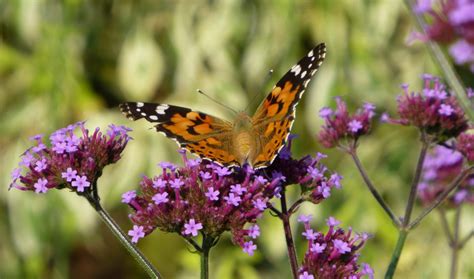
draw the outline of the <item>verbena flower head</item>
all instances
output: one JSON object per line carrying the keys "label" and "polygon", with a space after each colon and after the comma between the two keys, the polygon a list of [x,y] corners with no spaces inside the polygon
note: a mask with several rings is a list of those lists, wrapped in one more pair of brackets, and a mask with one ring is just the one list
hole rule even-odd
{"label": "verbena flower head", "polygon": [[347,232],[337,226],[341,223],[332,217],[327,218],[327,224],[329,228],[326,233],[315,231],[311,228],[308,219],[301,218],[305,228],[303,235],[308,242],[308,248],[305,254],[303,262],[299,272],[299,278],[319,278],[323,279],[342,278],[360,278],[365,275],[373,279],[373,271],[368,264],[359,265],[357,262],[359,257],[359,251],[363,246],[368,238],[368,234],[353,234],[350,227]]}
{"label": "verbena flower head", "polygon": [[417,127],[428,134],[434,136],[435,140],[439,142],[443,142],[448,139],[457,136],[468,128],[468,122],[462,109],[459,105],[455,97],[448,92],[445,85],[437,78],[427,74],[423,76],[424,86],[421,92],[410,92],[407,85],[402,86],[403,92],[398,98],[398,113],[401,119],[392,121],[405,125],[412,125]]}
{"label": "verbena flower head", "polygon": [[414,12],[427,15],[431,18],[430,24],[426,27],[427,36],[419,35],[422,40],[432,40],[449,46],[449,52],[452,56],[455,62],[460,65],[465,64],[469,66],[472,72],[474,69],[474,4],[472,1],[460,0],[419,0]]}
{"label": "verbena flower head", "polygon": [[187,238],[196,236],[200,233],[210,237],[216,238],[226,231],[230,231],[233,237],[233,242],[243,248],[244,252],[252,255],[256,248],[254,241],[260,234],[256,221],[267,208],[272,197],[278,196],[283,187],[295,184],[302,186],[305,194],[305,199],[314,203],[318,203],[330,196],[332,187],[341,188],[340,181],[342,177],[330,171],[319,161],[326,156],[320,153],[315,157],[307,156],[299,160],[293,159],[290,151],[293,135],[272,165],[264,169],[255,170],[247,165],[241,168],[235,168],[231,169],[198,159],[189,159],[182,153],[184,164],[183,168],[166,163],[160,163],[162,170],[159,174],[153,177],[142,177],[139,194],[134,191],[125,192],[121,200],[129,205],[135,210],[130,216],[131,221],[138,227],[129,232],[134,240],[138,241],[135,232],[140,235],[143,230],[146,235],[157,229],[167,232],[175,232]]}
{"label": "verbena flower head", "polygon": [[464,155],[464,156],[470,164],[474,164],[474,129],[470,130],[460,134],[457,139],[457,142],[456,147],[459,152]]}
{"label": "verbena flower head", "polygon": [[269,167],[262,171],[262,179],[265,173],[270,174],[273,180],[278,179],[278,190],[291,185],[300,185],[304,199],[316,204],[329,197],[333,188],[342,188],[341,182],[342,176],[330,170],[320,161],[328,156],[318,152],[315,156],[306,156],[298,160],[293,158],[291,154],[291,148],[294,137],[295,136],[291,135],[287,144],[282,150],[279,155]]}
{"label": "verbena flower head", "polygon": [[119,160],[122,152],[130,139],[127,133],[131,130],[126,127],[111,125],[104,135],[98,127],[91,135],[84,125],[83,121],[58,130],[50,135],[49,141],[45,141],[41,135],[33,137],[35,144],[24,153],[18,168],[14,169],[11,176],[13,181],[10,186],[22,190],[44,193],[53,188],[67,188],[78,193],[87,192],[100,176],[104,167]]}
{"label": "verbena flower head", "polygon": [[[423,168],[423,173],[422,180],[418,188],[418,194],[423,204],[427,206],[431,205],[438,196],[439,195],[446,190],[449,185],[460,173],[465,165],[465,161],[462,154],[455,150],[442,146],[438,145],[426,156]],[[464,202],[470,203],[474,203],[474,175],[471,175],[461,183],[457,190],[453,193],[449,199],[449,205],[454,206],[458,205]]]}
{"label": "verbena flower head", "polygon": [[333,111],[329,108],[325,107],[320,110],[320,115],[325,121],[325,122],[318,136],[321,144],[327,148],[337,147],[335,146],[343,147],[349,145],[356,145],[358,138],[369,133],[373,116],[375,115],[375,107],[373,104],[367,103],[353,115],[350,115],[347,109],[346,103],[339,98],[336,98],[337,106],[335,111]]}
{"label": "verbena flower head", "polygon": [[200,159],[189,159],[183,154],[184,167],[160,163],[162,170],[158,175],[151,177],[144,176],[140,183],[140,190],[138,194],[133,191],[126,192],[121,199],[135,210],[130,216],[135,228],[129,232],[135,243],[141,237],[149,234],[156,229],[167,232],[175,232],[187,238],[194,237],[201,233],[209,237],[216,238],[226,231],[230,231],[233,236],[233,242],[243,248],[245,252],[252,254],[256,247],[252,242],[259,234],[259,229],[255,223],[267,206],[269,199],[273,197],[279,179],[263,179],[257,175],[249,168],[237,168],[232,170]]}

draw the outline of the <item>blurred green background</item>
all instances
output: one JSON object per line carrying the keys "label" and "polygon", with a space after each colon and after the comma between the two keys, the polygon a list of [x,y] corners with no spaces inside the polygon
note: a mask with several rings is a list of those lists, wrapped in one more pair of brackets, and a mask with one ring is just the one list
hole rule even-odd
{"label": "blurred green background", "polygon": [[[120,201],[122,192],[137,188],[141,173],[152,175],[157,172],[156,163],[163,160],[179,162],[175,143],[148,129],[151,125],[144,122],[130,122],[121,115],[116,105],[123,101],[153,101],[182,105],[229,118],[227,110],[196,93],[197,88],[236,109],[244,109],[252,98],[263,99],[276,80],[310,49],[320,42],[327,42],[327,58],[299,105],[293,133],[300,135],[294,143],[294,152],[299,156],[320,151],[328,153],[327,165],[344,176],[343,189],[333,191],[332,197],[319,205],[305,205],[300,212],[314,214],[316,228],[325,230],[324,221],[330,215],[342,221],[342,226],[373,235],[362,252],[360,261],[371,264],[379,279],[385,271],[397,238],[396,230],[367,190],[350,159],[336,150],[324,150],[314,139],[322,123],[316,113],[322,106],[334,104],[333,96],[342,95],[352,109],[366,101],[375,103],[379,111],[395,112],[395,99],[401,83],[408,83],[418,90],[421,86],[420,75],[426,72],[437,74],[436,69],[422,44],[407,45],[406,39],[413,30],[413,24],[402,1],[351,1],[347,0],[293,1],[200,1],[143,0],[106,1],[0,0],[0,180],[0,278],[142,278],[146,276],[99,219],[86,201],[67,191],[51,191],[46,195],[7,189],[10,182],[10,172],[19,161],[19,156],[31,143],[27,138],[38,133],[47,134],[72,122],[86,119],[88,128],[99,126],[104,129],[111,123],[127,125],[133,128],[133,138],[118,164],[106,168],[99,184],[104,205],[126,231],[132,226],[126,217],[129,211]],[[402,214],[419,147],[416,130],[408,128],[376,126],[372,135],[362,140],[360,150],[361,158],[384,197],[398,214]],[[211,254],[211,273],[214,278],[290,278],[281,223],[267,214],[261,221],[262,235],[258,242],[260,252],[251,258],[231,244],[228,234]],[[439,216],[434,211],[409,237],[395,278],[447,278],[449,273],[450,251],[440,226]],[[182,240],[175,235],[156,232],[140,242],[139,246],[166,278],[198,278],[199,256],[190,253]],[[474,278],[473,241],[461,252],[460,278]],[[473,228],[472,207],[464,211],[461,230],[464,234]],[[295,224],[300,260],[306,247],[300,236],[301,228]],[[274,69],[274,74],[268,79],[269,69]]]}

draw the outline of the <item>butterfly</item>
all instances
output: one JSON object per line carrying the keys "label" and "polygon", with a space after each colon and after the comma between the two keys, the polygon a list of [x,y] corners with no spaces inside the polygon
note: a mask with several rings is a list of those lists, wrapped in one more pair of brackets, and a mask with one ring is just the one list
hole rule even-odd
{"label": "butterfly", "polygon": [[128,102],[120,104],[121,111],[128,118],[135,120],[143,118],[152,123],[156,123],[155,127],[157,131],[176,141],[179,146],[200,157],[227,167],[242,166],[247,163],[255,169],[264,168],[271,164],[285,144],[295,118],[295,109],[303,94],[309,82],[324,60],[326,52],[326,45],[322,43],[313,49],[287,72],[276,84],[257,109],[253,117],[244,112],[239,113],[233,122],[227,121],[214,116],[187,108],[165,104],[138,102]]}

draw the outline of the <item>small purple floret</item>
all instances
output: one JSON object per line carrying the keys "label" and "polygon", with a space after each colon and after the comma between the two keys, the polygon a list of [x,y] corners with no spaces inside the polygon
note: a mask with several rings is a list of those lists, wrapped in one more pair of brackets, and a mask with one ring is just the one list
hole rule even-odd
{"label": "small purple floret", "polygon": [[48,182],[48,180],[44,178],[40,178],[34,185],[35,191],[37,193],[46,193],[48,189],[46,186]]}
{"label": "small purple floret", "polygon": [[327,246],[324,242],[323,244],[317,243],[313,243],[311,246],[310,251],[315,253],[318,254],[322,253],[326,247]]}
{"label": "small purple floret", "polygon": [[66,179],[67,182],[71,182],[72,180],[76,179],[77,173],[77,171],[72,169],[71,167],[68,167],[66,171],[61,173],[62,178]]}
{"label": "small purple floret", "polygon": [[341,240],[337,239],[336,239],[334,240],[333,241],[334,245],[335,249],[336,249],[342,254],[343,254],[347,253],[351,251],[351,249],[347,243]]}
{"label": "small purple floret", "polygon": [[155,203],[157,205],[164,203],[167,203],[169,201],[168,197],[168,193],[166,192],[162,192],[164,193],[158,193],[154,195],[152,199]]}
{"label": "small purple floret", "polygon": [[144,237],[145,235],[145,234],[143,226],[140,226],[134,225],[132,231],[131,229],[128,233],[128,235],[132,237],[132,243],[137,243],[139,239]]}
{"label": "small purple floret", "polygon": [[306,215],[302,214],[300,216],[299,214],[297,221],[303,223],[309,223],[311,221],[313,216],[310,214]]}
{"label": "small purple floret", "polygon": [[90,182],[88,181],[86,176],[81,176],[77,175],[74,181],[72,181],[71,186],[77,188],[78,193],[79,192],[83,192],[85,188],[90,187]]}
{"label": "small purple floret", "polygon": [[46,169],[48,165],[47,166],[47,162],[45,158],[42,158],[42,159],[36,162],[35,165],[34,170],[38,172],[40,172]]}
{"label": "small purple floret", "polygon": [[131,191],[126,192],[123,194],[122,195],[122,203],[128,204],[129,203],[135,198],[136,198],[137,194],[136,196],[136,192],[135,190],[131,190]]}
{"label": "small purple floret", "polygon": [[244,243],[244,249],[243,247],[244,252],[251,256],[255,253],[254,252],[257,248],[257,246],[252,242],[254,241],[249,241]]}
{"label": "small purple floret", "polygon": [[241,198],[233,193],[229,193],[229,195],[224,197],[224,201],[225,199],[229,205],[238,206],[241,201]]}
{"label": "small purple floret", "polygon": [[184,225],[185,229],[184,234],[187,235],[197,236],[198,235],[198,231],[202,229],[203,227],[201,223],[197,223],[196,224],[195,219],[190,219],[189,222]]}
{"label": "small purple floret", "polygon": [[205,195],[209,200],[214,201],[220,200],[219,199],[219,193],[221,193],[217,190],[213,190],[215,189],[213,187],[209,187],[207,193],[206,191]]}

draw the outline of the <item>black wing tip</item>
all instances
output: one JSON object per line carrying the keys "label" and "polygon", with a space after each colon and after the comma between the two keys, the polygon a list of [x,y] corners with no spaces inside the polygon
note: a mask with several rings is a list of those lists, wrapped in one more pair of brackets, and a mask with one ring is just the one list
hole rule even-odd
{"label": "black wing tip", "polygon": [[132,120],[136,120],[142,118],[137,115],[133,113],[130,107],[130,104],[133,104],[133,102],[127,102],[119,104],[119,109],[121,110],[122,114],[124,114],[128,119]]}
{"label": "black wing tip", "polygon": [[319,44],[309,53],[313,53],[312,57],[313,56],[315,56],[319,58],[325,58],[325,55],[327,51],[326,45],[327,44],[323,42]]}
{"label": "black wing tip", "polygon": [[326,52],[327,47],[325,42],[323,42],[317,45],[317,46],[312,49],[315,50],[319,53],[323,53]]}

